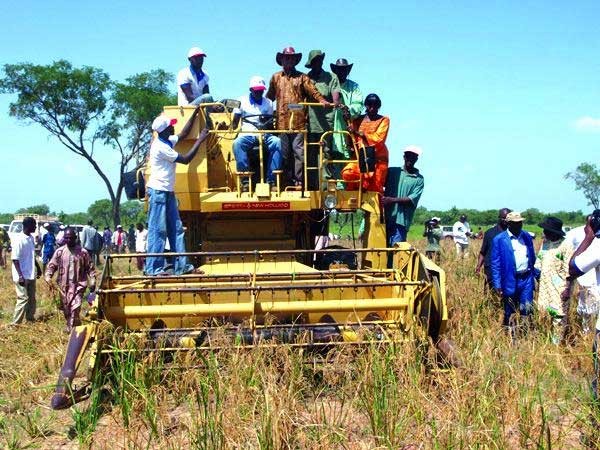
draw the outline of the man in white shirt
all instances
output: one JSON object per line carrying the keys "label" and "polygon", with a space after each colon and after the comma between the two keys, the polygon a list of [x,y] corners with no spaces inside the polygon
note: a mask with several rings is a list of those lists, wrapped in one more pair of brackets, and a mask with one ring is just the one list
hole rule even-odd
{"label": "man in white shirt", "polygon": [[456,248],[457,256],[463,258],[468,255],[469,237],[471,233],[470,227],[467,221],[467,215],[461,215],[458,221],[454,223],[453,228],[453,238]]}
{"label": "man in white shirt", "polygon": [[[142,223],[136,223],[135,240],[135,253],[145,253],[147,250],[147,241],[148,231],[144,227]],[[142,256],[137,256],[136,258],[138,270],[143,270],[145,261],[145,258]]]}
{"label": "man in white shirt", "polygon": [[[596,282],[596,274],[594,269],[592,269],[577,278],[578,290],[578,299],[577,312],[581,319],[582,323],[582,331],[587,334],[590,330],[593,316],[598,313],[600,305],[600,287]],[[571,229],[567,234],[565,238],[564,245],[568,245],[574,252],[578,248],[585,238],[585,225]]]}
{"label": "man in white shirt", "polygon": [[[585,228],[585,237],[578,248],[574,253],[569,263],[569,277],[567,278],[568,284],[563,295],[563,299],[569,298],[572,284],[572,280],[581,276],[590,271],[595,272],[596,284],[600,286],[600,209],[596,209],[588,218]],[[598,399],[598,380],[600,377],[600,362],[598,358],[598,348],[600,344],[600,314],[596,323],[596,331],[592,350],[594,363],[594,377],[592,383],[593,394],[595,399]]]}
{"label": "man in white shirt", "polygon": [[[168,238],[171,249],[178,253],[185,253],[184,232],[178,211],[177,200],[174,192],[175,182],[175,171],[176,163],[189,164],[208,135],[208,129],[203,129],[189,151],[183,156],[173,149],[174,145],[187,137],[200,109],[196,108],[187,124],[183,128],[179,135],[174,135],[174,125],[177,121],[162,114],[153,121],[152,128],[158,135],[153,141],[150,148],[148,162],[150,166],[150,175],[147,185],[147,193],[149,198],[148,225],[148,253],[164,253],[165,243]],[[145,273],[151,276],[165,274],[165,256],[148,256],[145,263]],[[180,256],[175,259],[174,270],[176,274],[186,273],[193,270],[193,266],[187,264],[187,257]]]}
{"label": "man in white shirt", "polygon": [[[253,131],[262,130],[272,128],[273,110],[273,102],[263,95],[266,89],[265,80],[259,76],[254,76],[250,79],[249,88],[249,94],[239,97],[240,107],[234,110],[234,128],[237,128],[240,118],[242,122],[241,131],[233,143],[233,150],[236,161],[236,172],[246,172],[251,171],[249,153],[259,142],[259,135]],[[266,181],[273,187],[276,181],[273,174],[273,170],[280,170],[282,165],[281,144],[279,137],[269,134],[263,134],[263,155],[265,155]],[[242,184],[242,191],[248,191],[248,179],[243,179]],[[260,180],[260,174],[254,178]],[[252,171],[257,172],[255,167]]]}
{"label": "man in white shirt", "polygon": [[22,232],[15,236],[12,241],[12,250],[11,255],[12,263],[12,277],[15,284],[17,299],[12,322],[12,326],[19,324],[24,320],[34,322],[36,307],[36,278],[40,277],[42,273],[38,263],[35,259],[35,246],[34,239],[32,235],[36,228],[36,221],[31,217],[25,217],[23,220],[23,227]]}
{"label": "man in white shirt", "polygon": [[201,49],[197,47],[192,47],[188,52],[188,58],[190,65],[182,69],[178,73],[177,78],[178,106],[193,105],[197,105],[201,103],[208,103],[213,101],[212,97],[209,93],[209,77],[203,70],[203,64],[206,53]]}

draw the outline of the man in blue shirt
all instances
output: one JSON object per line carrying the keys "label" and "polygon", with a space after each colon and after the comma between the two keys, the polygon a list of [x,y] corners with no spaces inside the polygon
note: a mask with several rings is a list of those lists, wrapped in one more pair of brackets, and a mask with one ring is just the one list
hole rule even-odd
{"label": "man in blue shirt", "polygon": [[509,212],[506,217],[507,230],[498,234],[493,240],[491,258],[491,271],[493,287],[503,300],[504,308],[504,317],[503,324],[514,337],[515,327],[511,317],[518,310],[522,316],[529,316],[533,310],[533,303],[534,281],[536,275],[534,267],[536,257],[531,236],[522,229],[524,219],[519,212]]}
{"label": "man in blue shirt", "polygon": [[415,165],[422,152],[420,147],[412,145],[405,148],[404,153],[404,167],[390,167],[388,170],[384,194],[381,201],[385,211],[387,241],[390,247],[399,242],[405,242],[419,200],[424,188],[424,179]]}

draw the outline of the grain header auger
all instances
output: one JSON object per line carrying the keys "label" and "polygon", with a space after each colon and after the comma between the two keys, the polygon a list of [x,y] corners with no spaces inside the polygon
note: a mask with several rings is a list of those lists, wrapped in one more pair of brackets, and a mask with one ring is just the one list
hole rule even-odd
{"label": "grain header auger", "polygon": [[[137,334],[156,344],[154,350],[179,351],[194,349],[213,351],[224,346],[288,345],[324,351],[336,346],[355,346],[378,342],[389,342],[421,339],[429,335],[438,344],[447,322],[445,272],[408,243],[402,243],[391,249],[386,247],[385,230],[377,194],[359,189],[353,191],[338,189],[340,180],[326,180],[324,174],[326,165],[346,165],[348,161],[325,160],[320,143],[306,142],[307,131],[284,129],[259,131],[259,148],[265,133],[299,132],[305,134],[305,178],[317,179],[316,185],[300,191],[283,189],[282,172],[276,172],[277,182],[274,190],[264,180],[264,153],[256,149],[255,160],[256,172],[237,173],[231,144],[240,131],[232,129],[232,101],[217,104],[204,104],[188,139],[178,143],[175,149],[180,152],[188,151],[209,116],[212,127],[209,136],[190,165],[177,165],[175,188],[182,220],[186,229],[187,256],[202,270],[192,274],[152,277],[141,274],[123,274],[124,258],[130,261],[134,255],[109,255],[103,271],[96,300],[88,314],[88,322],[72,331],[52,404],[55,409],[67,407],[77,400],[70,387],[86,350],[90,349],[88,374],[92,377],[102,357],[110,357],[110,330],[121,329],[126,333]],[[363,239],[359,241],[353,233],[345,248],[339,244],[315,250],[318,236],[328,235],[328,218],[334,214],[362,215],[364,222]],[[177,127],[186,123],[195,108],[167,106],[163,110],[167,116],[178,119]],[[312,151],[318,152],[317,164],[311,166],[306,157]],[[252,180],[250,191],[242,192],[243,179]],[[219,105],[222,112],[205,112]],[[331,136],[330,132],[322,136],[321,142]],[[310,105],[302,104],[291,108],[302,108]],[[149,167],[141,169],[148,176]],[[388,269],[388,258],[394,261]]]}

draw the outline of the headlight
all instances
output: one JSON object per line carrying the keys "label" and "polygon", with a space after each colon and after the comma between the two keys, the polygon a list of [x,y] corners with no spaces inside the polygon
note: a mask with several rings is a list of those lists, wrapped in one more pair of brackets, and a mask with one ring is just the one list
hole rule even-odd
{"label": "headlight", "polygon": [[327,209],[332,209],[336,208],[337,204],[337,199],[335,195],[333,194],[327,194],[327,195],[324,200],[324,207]]}

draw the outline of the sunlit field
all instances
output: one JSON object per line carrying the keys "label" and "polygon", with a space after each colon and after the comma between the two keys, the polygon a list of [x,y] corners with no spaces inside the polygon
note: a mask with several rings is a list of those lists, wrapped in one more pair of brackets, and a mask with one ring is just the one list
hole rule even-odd
{"label": "sunlit field", "polygon": [[[593,407],[589,385],[592,371],[591,335],[582,335],[576,326],[569,346],[552,345],[546,318],[537,316],[533,329],[513,343],[501,328],[501,311],[498,302],[483,292],[483,280],[473,274],[480,241],[474,241],[469,258],[456,261],[450,242],[446,242],[441,264],[446,269],[450,320],[447,333],[456,344],[464,366],[442,371],[428,363],[433,349],[422,342],[383,347],[373,346],[362,351],[336,350],[324,364],[286,346],[245,351],[232,349],[181,358],[168,363],[150,355],[136,360],[133,353],[121,353],[98,380],[90,398],[65,411],[51,411],[49,404],[67,343],[63,318],[43,282],[38,282],[38,322],[13,328],[8,327],[16,298],[9,271],[0,271],[0,444],[6,448],[269,448],[361,449],[366,448],[418,449],[441,448],[519,448],[560,449],[600,447],[599,409]],[[122,270],[134,270],[135,263],[123,262]],[[84,383],[84,373],[75,382]]]}

